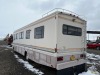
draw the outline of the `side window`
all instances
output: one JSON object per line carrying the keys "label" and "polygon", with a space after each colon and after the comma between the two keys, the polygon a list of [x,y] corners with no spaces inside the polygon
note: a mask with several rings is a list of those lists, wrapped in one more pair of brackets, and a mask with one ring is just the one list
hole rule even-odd
{"label": "side window", "polygon": [[19,35],[19,39],[23,39],[24,37],[24,32],[20,32]]}
{"label": "side window", "polygon": [[18,39],[18,32],[16,35],[16,39]]}
{"label": "side window", "polygon": [[82,29],[78,27],[68,25],[64,24],[63,25],[63,33],[64,35],[68,35],[81,36],[82,34]]}
{"label": "side window", "polygon": [[34,38],[37,39],[44,38],[44,26],[40,26],[40,27],[35,28],[34,33]]}
{"label": "side window", "polygon": [[21,32],[21,39],[25,38],[24,37],[24,32]]}
{"label": "side window", "polygon": [[19,39],[21,39],[21,33],[19,33]]}
{"label": "side window", "polygon": [[30,39],[30,31],[32,30],[27,30],[26,33],[26,39]]}

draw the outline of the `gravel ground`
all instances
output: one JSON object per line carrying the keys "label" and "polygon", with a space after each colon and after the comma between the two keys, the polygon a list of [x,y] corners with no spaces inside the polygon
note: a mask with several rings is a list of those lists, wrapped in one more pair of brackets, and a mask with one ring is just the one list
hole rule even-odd
{"label": "gravel ground", "polygon": [[89,53],[93,53],[97,55],[100,55],[100,50],[91,49],[87,49],[88,54]]}
{"label": "gravel ground", "polygon": [[[0,41],[0,75],[37,75],[35,74],[24,67],[24,65],[18,62],[14,56],[14,54],[17,54],[21,59],[25,60],[24,57],[19,54],[15,52],[13,52],[13,49],[10,49],[3,46],[5,46],[5,42]],[[45,66],[37,64],[29,60],[29,63],[35,67],[37,69],[38,69],[44,73],[43,75],[55,75],[56,71],[51,68],[49,68]]]}
{"label": "gravel ground", "polygon": [[8,49],[4,47],[0,47],[0,75],[36,75],[34,73],[28,70],[23,67],[23,64],[20,63],[15,59],[12,49]]}

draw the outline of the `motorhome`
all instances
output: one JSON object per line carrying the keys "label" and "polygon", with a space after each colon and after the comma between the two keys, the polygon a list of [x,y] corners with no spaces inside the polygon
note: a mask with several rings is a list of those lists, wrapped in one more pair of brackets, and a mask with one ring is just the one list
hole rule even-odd
{"label": "motorhome", "polygon": [[46,14],[40,19],[25,26],[15,31],[14,31],[13,35],[14,39],[13,43],[14,51],[15,51],[26,57],[26,59],[29,59],[39,64],[41,64],[49,67],[54,68],[57,70],[57,75],[77,75],[82,72],[85,71],[86,55],[85,57],[86,49],[86,21],[83,19],[78,15],[74,13],[70,12],[70,13],[66,11],[62,10],[57,10],[51,13],[50,12]]}

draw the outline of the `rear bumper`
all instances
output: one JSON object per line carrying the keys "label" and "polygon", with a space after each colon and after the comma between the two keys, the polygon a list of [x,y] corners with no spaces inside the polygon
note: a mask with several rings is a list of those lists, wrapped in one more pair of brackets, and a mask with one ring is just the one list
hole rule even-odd
{"label": "rear bumper", "polygon": [[71,67],[75,66],[86,63],[86,60],[82,59],[78,60],[74,60],[76,61],[67,62],[58,64],[57,65],[56,69],[59,70]]}

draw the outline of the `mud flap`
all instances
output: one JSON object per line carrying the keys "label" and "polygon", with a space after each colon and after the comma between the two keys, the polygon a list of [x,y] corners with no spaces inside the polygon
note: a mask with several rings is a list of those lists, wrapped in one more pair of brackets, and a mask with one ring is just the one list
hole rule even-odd
{"label": "mud flap", "polygon": [[84,64],[80,64],[82,65],[79,65],[72,67],[60,70],[57,71],[57,75],[78,75],[78,74],[83,72],[86,71],[86,65]]}

